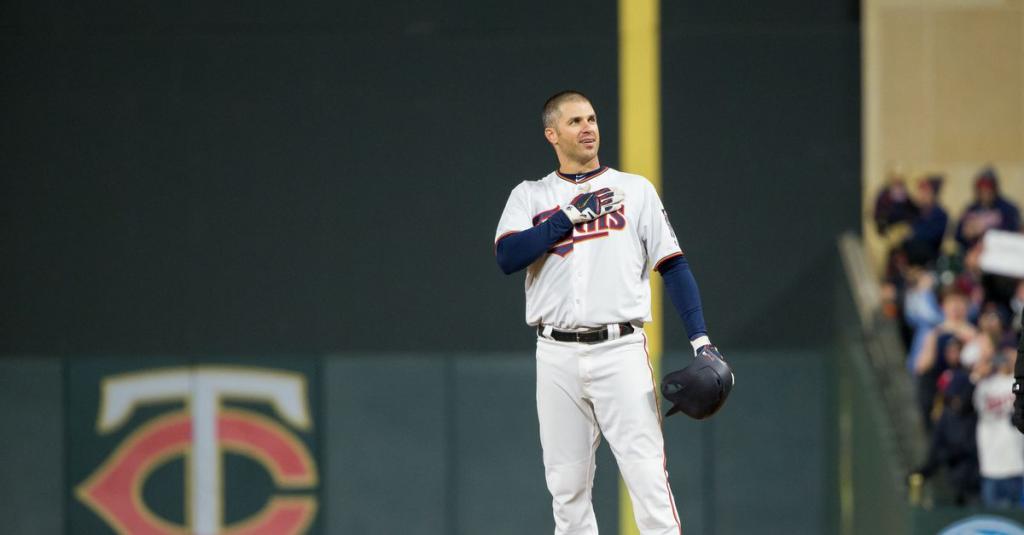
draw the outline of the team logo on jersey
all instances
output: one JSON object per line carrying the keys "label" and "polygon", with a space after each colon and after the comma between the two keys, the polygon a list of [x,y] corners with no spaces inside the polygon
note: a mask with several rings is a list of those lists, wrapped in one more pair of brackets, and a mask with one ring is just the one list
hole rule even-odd
{"label": "team logo on jersey", "polygon": [[1012,413],[1014,404],[1016,397],[1012,392],[1007,391],[999,395],[994,395],[987,393],[981,397],[986,412],[991,413],[1003,413],[1007,416]]}
{"label": "team logo on jersey", "polygon": [[679,246],[678,240],[676,234],[672,225],[670,221],[666,210],[662,208],[662,211],[667,227],[674,242],[677,247]]}
{"label": "team logo on jersey", "polygon": [[[551,247],[547,253],[565,257],[574,250],[574,244],[590,240],[607,237],[609,232],[622,230],[626,227],[625,206],[622,206],[618,211],[606,214],[587,222],[580,223],[575,225],[571,236]],[[534,215],[532,222],[534,226],[546,220],[561,209],[557,207]]]}
{"label": "team logo on jersey", "polygon": [[[287,535],[307,532],[318,508],[314,490],[318,479],[315,461],[301,435],[309,433],[312,423],[305,374],[264,368],[195,366],[108,375],[101,382],[95,432],[100,436],[116,434],[125,435],[98,467],[75,488],[75,496],[117,534],[143,533],[160,535],[199,534],[253,535],[267,533]],[[269,488],[247,512],[229,520],[225,518],[225,495],[238,489],[228,486],[229,469],[260,467]],[[168,511],[167,501],[176,501],[183,512],[178,522],[154,511]],[[179,499],[147,499],[155,493],[166,498],[173,486],[179,489]],[[165,409],[133,428],[128,424],[140,420],[139,414],[152,415],[156,407]],[[158,476],[178,484],[150,481]]]}

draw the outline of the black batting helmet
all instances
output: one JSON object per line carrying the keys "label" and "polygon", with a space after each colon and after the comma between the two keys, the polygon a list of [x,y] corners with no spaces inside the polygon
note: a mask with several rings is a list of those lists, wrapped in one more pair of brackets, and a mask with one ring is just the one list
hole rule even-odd
{"label": "black batting helmet", "polygon": [[694,360],[685,368],[667,374],[660,385],[663,397],[674,404],[666,414],[666,417],[680,411],[695,419],[704,419],[716,413],[725,402],[734,384],[734,375],[729,365],[714,346],[707,345],[701,348]]}

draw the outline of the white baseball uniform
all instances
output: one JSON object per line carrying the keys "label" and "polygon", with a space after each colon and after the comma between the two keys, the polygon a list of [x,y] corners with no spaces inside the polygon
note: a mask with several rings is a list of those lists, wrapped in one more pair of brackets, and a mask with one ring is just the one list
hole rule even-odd
{"label": "white baseball uniform", "polygon": [[[642,535],[681,534],[681,528],[667,474],[656,382],[648,358],[642,324],[651,319],[649,275],[659,262],[682,253],[656,190],[645,178],[605,167],[581,180],[554,172],[539,180],[522,182],[512,191],[498,225],[495,243],[505,236],[531,228],[556,212],[578,194],[613,186],[626,194],[621,210],[575,226],[571,236],[553,246],[526,269],[526,322],[548,334],[550,330],[583,331],[609,326],[609,340],[592,344],[556,341],[541,334],[537,342],[537,407],[547,484],[552,495],[556,534],[590,535],[599,533],[591,501],[596,451],[602,434],[609,442],[631,497],[637,524]],[[636,328],[632,334],[620,336],[619,323],[630,323]]]}

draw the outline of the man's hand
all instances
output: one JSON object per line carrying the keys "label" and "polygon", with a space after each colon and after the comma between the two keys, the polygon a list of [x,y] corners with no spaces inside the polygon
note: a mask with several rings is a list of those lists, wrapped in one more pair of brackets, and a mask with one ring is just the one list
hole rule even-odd
{"label": "man's hand", "polygon": [[577,195],[569,204],[562,208],[563,212],[569,217],[570,221],[574,224],[590,221],[608,213],[618,210],[624,199],[624,193],[617,188],[606,188]]}
{"label": "man's hand", "polygon": [[724,360],[724,357],[717,348],[715,345],[707,344],[702,346],[697,350],[696,355],[697,357],[714,358]]}
{"label": "man's hand", "polygon": [[710,344],[705,344],[698,349],[696,356],[685,368],[670,373],[663,378],[661,385],[661,392],[664,398],[672,403],[672,408],[666,413],[666,417],[678,412],[683,412],[692,418],[700,420],[709,417],[719,410],[725,402],[735,383],[735,378],[732,370],[716,347]]}
{"label": "man's hand", "polygon": [[1024,433],[1024,378],[1020,377],[1017,377],[1012,389],[1015,396],[1013,413],[1011,419],[1014,426],[1022,433]]}

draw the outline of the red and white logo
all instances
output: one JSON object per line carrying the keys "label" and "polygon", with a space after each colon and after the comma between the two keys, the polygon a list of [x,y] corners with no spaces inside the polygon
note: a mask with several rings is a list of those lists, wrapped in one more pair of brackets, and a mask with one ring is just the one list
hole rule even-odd
{"label": "red and white logo", "polygon": [[[304,532],[315,517],[317,502],[314,493],[272,496],[259,513],[225,526],[223,456],[227,452],[246,456],[265,468],[278,488],[293,491],[317,486],[317,468],[306,446],[289,427],[307,433],[312,427],[304,374],[258,368],[197,366],[121,374],[107,377],[103,380],[96,432],[106,435],[124,426],[139,406],[184,400],[185,408],[160,414],[128,435],[93,473],[76,488],[76,496],[119,534],[177,535],[182,534],[215,535],[295,534]],[[185,525],[176,524],[156,515],[143,500],[142,488],[153,470],[179,457],[185,459]],[[232,400],[266,405],[280,421],[254,411],[224,406],[224,402]]]}

